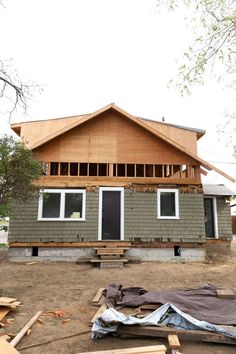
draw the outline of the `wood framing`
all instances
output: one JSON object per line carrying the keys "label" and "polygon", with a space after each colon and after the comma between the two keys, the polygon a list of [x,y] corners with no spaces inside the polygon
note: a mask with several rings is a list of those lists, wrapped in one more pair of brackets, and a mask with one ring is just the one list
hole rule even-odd
{"label": "wood framing", "polygon": [[[57,130],[52,128],[52,122],[48,123],[48,135],[44,136],[42,139],[34,137],[34,144],[31,141],[30,148],[34,150],[48,143],[61,136],[62,138],[67,133],[74,130],[74,129],[82,126],[98,117],[100,121],[101,116],[107,115],[104,113],[118,113],[128,121],[133,123],[137,127],[141,128],[152,135],[176,150],[194,160],[194,161],[208,170],[213,170],[231,181],[235,182],[235,179],[226,174],[222,171],[200,158],[194,153],[191,151],[197,151],[193,148],[187,149],[184,145],[185,135],[182,131],[181,141],[182,138],[182,144],[170,138],[171,134],[165,135],[161,129],[157,130],[155,124],[151,124],[144,120],[135,117],[121,109],[113,103],[112,103],[98,110],[91,114],[80,116],[71,117],[67,118],[67,124],[65,124],[65,119],[58,122],[58,128],[60,123],[60,128]],[[114,150],[114,141],[109,141],[106,142],[110,151]],[[19,123],[18,125],[12,125],[12,129],[16,131],[19,135],[20,129]],[[58,152],[52,150],[54,145],[49,145],[51,153]],[[88,147],[84,146],[84,150],[88,151]],[[27,142],[27,136],[24,136],[25,141]],[[64,148],[59,151],[63,154]],[[31,126],[31,133],[33,129],[33,126]],[[183,130],[189,131],[185,127]],[[64,159],[60,155],[61,161]],[[98,163],[103,161],[94,161]],[[95,146],[98,144],[94,141]],[[100,141],[104,138],[101,137]],[[132,163],[136,161],[131,161]]]}
{"label": "wood framing", "polygon": [[[26,122],[11,125],[12,129],[20,136],[25,145],[31,149],[35,159],[42,161],[43,174],[39,180],[33,182],[39,191],[39,195],[24,203],[16,199],[10,222],[9,243],[14,252],[31,257],[46,257],[53,251],[56,257],[76,257],[81,258],[91,256],[91,248],[104,247],[130,247],[130,256],[156,260],[166,256],[170,259],[196,259],[203,260],[205,255],[207,237],[228,240],[232,238],[229,222],[230,211],[222,195],[224,188],[209,197],[213,202],[216,233],[210,232],[212,223],[206,221],[206,216],[211,214],[204,205],[204,193],[208,196],[202,185],[201,174],[206,174],[208,170],[213,170],[232,181],[234,179],[197,156],[197,141],[205,132],[198,129],[168,124],[134,116],[112,103],[91,114],[42,121]],[[101,261],[105,263],[107,255],[102,254]],[[226,191],[226,196],[230,195],[231,191]]]}

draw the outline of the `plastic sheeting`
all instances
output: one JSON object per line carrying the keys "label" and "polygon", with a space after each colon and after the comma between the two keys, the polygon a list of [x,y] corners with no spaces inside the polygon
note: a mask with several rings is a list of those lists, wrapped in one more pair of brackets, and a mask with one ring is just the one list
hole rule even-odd
{"label": "plastic sheeting", "polygon": [[105,301],[109,308],[113,307],[119,310],[123,307],[138,307],[144,304],[154,304],[163,305],[169,303],[173,304],[180,310],[201,321],[205,321],[219,325],[236,325],[236,290],[234,299],[226,299],[218,297],[216,293],[217,288],[210,284],[204,284],[203,286],[193,289],[182,289],[159,291],[147,291],[140,287],[123,288],[122,284],[110,284],[106,290],[106,297]]}
{"label": "plastic sheeting", "polygon": [[162,306],[144,318],[139,319],[130,315],[126,315],[112,308],[105,310],[102,314],[94,323],[92,329],[92,338],[97,339],[102,337],[108,334],[115,334],[117,331],[120,324],[129,325],[155,326],[160,325],[166,326],[170,324],[178,329],[200,330],[198,329],[206,330],[217,333],[225,335],[236,339],[236,332],[227,328],[204,321],[201,321],[183,312],[174,305],[170,303],[167,303]]}

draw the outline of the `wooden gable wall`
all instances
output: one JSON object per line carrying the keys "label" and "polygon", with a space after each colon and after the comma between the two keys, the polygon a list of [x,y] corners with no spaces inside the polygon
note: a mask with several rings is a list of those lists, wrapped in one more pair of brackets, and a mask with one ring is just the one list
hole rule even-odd
{"label": "wooden gable wall", "polygon": [[146,119],[142,119],[143,122],[147,125],[162,133],[163,134],[184,147],[189,151],[197,155],[197,132],[186,129],[173,126],[160,122],[156,122]]}
{"label": "wooden gable wall", "polygon": [[78,121],[85,116],[73,116],[70,117],[54,119],[24,122],[17,124],[12,124],[11,126],[13,130],[16,130],[19,126],[20,130],[20,136],[23,142],[25,143],[26,147],[30,149],[33,145],[42,139],[55,132],[61,129],[74,122]]}
{"label": "wooden gable wall", "polygon": [[80,126],[75,128],[34,150],[35,156],[39,159],[46,162],[52,161],[69,162],[85,162],[108,163],[129,163],[184,164],[197,164],[194,159],[170,146],[169,144],[156,137],[141,127],[130,121],[119,113],[111,110],[101,114]]}

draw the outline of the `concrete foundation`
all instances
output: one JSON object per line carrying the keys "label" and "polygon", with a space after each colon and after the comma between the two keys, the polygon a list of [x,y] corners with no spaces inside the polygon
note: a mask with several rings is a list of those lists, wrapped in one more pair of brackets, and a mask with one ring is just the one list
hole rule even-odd
{"label": "concrete foundation", "polygon": [[180,255],[175,255],[174,248],[133,248],[127,251],[126,254],[127,257],[134,257],[139,259],[142,261],[157,261],[166,262],[164,261],[171,262],[169,261],[179,262],[192,261],[201,262],[205,260],[205,248],[182,248],[182,250],[180,246]]}
{"label": "concrete foundation", "polygon": [[[84,259],[92,257],[95,253],[93,248],[53,248],[39,247],[37,251],[39,255],[33,256],[33,247],[11,247],[8,252],[9,260],[15,262],[22,262],[34,260],[35,261],[75,261]],[[132,248],[128,250],[125,254],[126,258],[136,259],[141,261],[150,262],[160,261],[163,262],[171,262],[169,261],[178,262],[186,262],[193,261],[200,262],[204,261],[206,256],[204,248],[180,248],[178,254],[179,255],[175,255],[176,251],[172,248]]]}

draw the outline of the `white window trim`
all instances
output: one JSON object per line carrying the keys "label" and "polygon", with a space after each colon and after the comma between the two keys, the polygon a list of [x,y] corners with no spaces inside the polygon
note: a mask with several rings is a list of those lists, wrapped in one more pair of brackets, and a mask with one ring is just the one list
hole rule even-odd
{"label": "white window trim", "polygon": [[102,209],[103,195],[103,191],[119,191],[121,192],[120,196],[121,200],[120,221],[120,233],[121,233],[120,237],[120,241],[123,241],[124,239],[124,188],[122,187],[100,187],[99,190],[99,208],[98,227],[98,241],[102,241]]}
{"label": "white window trim", "polygon": [[[84,189],[41,189],[40,192],[39,200],[38,215],[38,221],[76,221],[74,222],[81,221],[85,221],[86,201],[86,190]],[[60,205],[60,216],[57,218],[44,218],[42,217],[43,205],[43,193],[59,193],[61,194]],[[65,218],[63,217],[65,210],[65,194],[68,193],[78,193],[82,194],[82,217],[80,218]]]}
{"label": "white window trim", "polygon": [[[179,190],[177,189],[158,189],[157,192],[157,218],[160,219],[179,219]],[[175,209],[176,215],[174,216],[162,216],[161,213],[161,193],[164,192],[170,192],[175,193]]]}
{"label": "white window trim", "polygon": [[217,239],[219,238],[218,223],[217,205],[217,200],[215,196],[211,196],[205,195],[204,198],[212,199],[213,201],[213,211],[214,223],[215,233],[215,237],[213,238],[208,238],[211,239]]}

